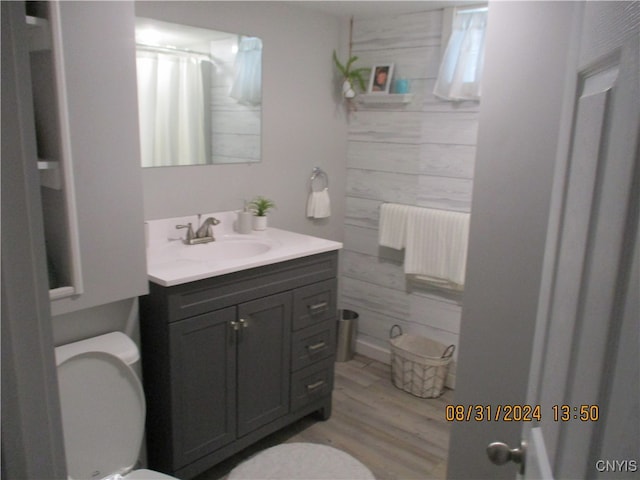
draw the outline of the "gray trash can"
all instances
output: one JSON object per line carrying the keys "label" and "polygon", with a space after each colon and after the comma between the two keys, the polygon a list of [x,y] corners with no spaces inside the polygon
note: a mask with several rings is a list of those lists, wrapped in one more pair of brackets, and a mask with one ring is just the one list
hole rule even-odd
{"label": "gray trash can", "polygon": [[345,362],[350,360],[354,357],[357,331],[357,324],[359,316],[355,311],[345,309],[339,311],[338,330],[336,362]]}

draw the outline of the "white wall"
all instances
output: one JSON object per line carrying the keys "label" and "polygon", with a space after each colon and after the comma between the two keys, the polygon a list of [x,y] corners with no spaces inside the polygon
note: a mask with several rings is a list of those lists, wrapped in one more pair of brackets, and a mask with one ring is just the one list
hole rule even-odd
{"label": "white wall", "polygon": [[[155,219],[203,212],[240,209],[244,200],[260,194],[272,198],[278,207],[270,216],[270,225],[340,241],[343,235],[346,146],[346,119],[343,107],[336,97],[337,86],[331,59],[334,48],[340,51],[343,30],[338,19],[325,14],[305,9],[291,2],[137,2],[136,15],[200,27],[260,36],[263,44],[262,162],[255,164],[153,168],[143,171],[145,219]],[[308,181],[314,166],[320,166],[329,174],[332,215],[329,220],[313,222],[304,216],[309,187]]]}

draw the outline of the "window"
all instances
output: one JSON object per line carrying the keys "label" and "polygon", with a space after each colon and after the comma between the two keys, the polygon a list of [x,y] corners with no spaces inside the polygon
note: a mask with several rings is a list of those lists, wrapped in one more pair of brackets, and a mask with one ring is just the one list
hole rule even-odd
{"label": "window", "polygon": [[488,7],[467,9],[455,9],[453,13],[453,21],[451,34],[443,57],[435,87],[433,93],[440,98],[453,101],[472,100],[480,100],[482,69],[484,61],[484,44]]}

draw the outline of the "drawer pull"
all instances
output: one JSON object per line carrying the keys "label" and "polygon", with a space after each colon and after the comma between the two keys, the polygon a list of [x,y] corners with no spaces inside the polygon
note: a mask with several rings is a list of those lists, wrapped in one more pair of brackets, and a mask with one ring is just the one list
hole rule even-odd
{"label": "drawer pull", "polygon": [[317,343],[312,345],[308,345],[307,348],[309,352],[310,353],[314,353],[321,349],[323,349],[326,347],[326,343],[323,341]]}
{"label": "drawer pull", "polygon": [[312,391],[316,390],[321,387],[325,384],[325,381],[324,380],[320,380],[306,386],[308,392],[312,392]]}
{"label": "drawer pull", "polygon": [[318,313],[327,309],[328,308],[328,304],[325,300],[325,302],[321,302],[313,305],[308,305],[308,309],[311,315]]}

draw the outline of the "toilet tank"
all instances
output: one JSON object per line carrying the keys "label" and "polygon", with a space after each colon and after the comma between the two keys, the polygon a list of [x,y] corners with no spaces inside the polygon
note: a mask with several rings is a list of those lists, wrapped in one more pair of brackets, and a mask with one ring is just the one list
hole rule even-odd
{"label": "toilet tank", "polygon": [[139,350],[134,342],[128,336],[121,332],[112,332],[65,345],[55,348],[56,365],[59,365],[66,360],[81,353],[90,352],[103,352],[111,354],[119,358],[125,363],[130,366],[138,362],[140,358]]}

